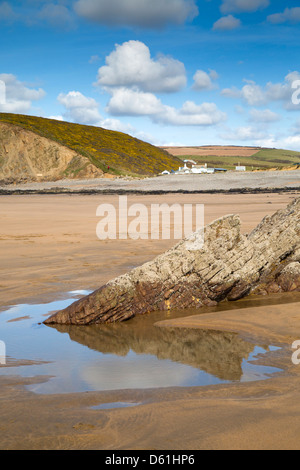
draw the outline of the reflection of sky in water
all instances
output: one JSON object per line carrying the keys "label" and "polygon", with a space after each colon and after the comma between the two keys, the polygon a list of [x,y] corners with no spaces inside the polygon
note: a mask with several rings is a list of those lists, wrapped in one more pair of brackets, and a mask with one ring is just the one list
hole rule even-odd
{"label": "reflection of sky in water", "polygon": [[[0,339],[6,343],[7,362],[9,366],[9,358],[46,362],[41,364],[15,367],[0,367],[0,375],[20,375],[26,377],[41,375],[51,376],[51,379],[44,383],[31,385],[29,389],[38,393],[60,393],[105,390],[183,386],[213,385],[228,382],[206,372],[201,369],[167,359],[158,359],[155,355],[145,354],[137,354],[132,350],[124,357],[114,354],[104,354],[71,340],[68,334],[61,334],[57,330],[38,323],[42,323],[51,312],[65,308],[72,303],[77,296],[88,294],[84,291],[75,291],[69,294],[74,298],[41,305],[19,305],[0,313]],[[256,346],[246,359],[242,361],[242,375],[240,380],[244,382],[248,381],[265,379],[279,369],[251,364],[248,361],[255,361],[255,355],[267,353],[265,349]],[[10,320],[23,317],[31,317],[15,322]],[[270,346],[269,350],[276,350]]]}
{"label": "reflection of sky in water", "polygon": [[143,403],[135,402],[137,403],[129,402],[111,402],[107,403],[104,403],[96,406],[90,407],[93,409],[100,410],[111,409],[120,408],[133,407],[141,405]]}

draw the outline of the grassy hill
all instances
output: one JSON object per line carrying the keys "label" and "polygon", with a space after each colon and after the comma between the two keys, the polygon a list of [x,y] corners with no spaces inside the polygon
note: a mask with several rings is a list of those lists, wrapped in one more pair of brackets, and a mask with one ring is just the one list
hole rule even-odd
{"label": "grassy hill", "polygon": [[4,113],[0,113],[0,122],[2,122],[15,125],[56,142],[68,148],[89,159],[91,163],[104,172],[120,175],[145,176],[158,174],[165,170],[177,170],[181,162],[177,157],[171,155],[164,150],[120,132],[112,131],[97,127],[77,124],[31,116]]}
{"label": "grassy hill", "polygon": [[300,167],[300,152],[288,150],[278,149],[260,148],[232,147],[232,156],[228,147],[217,146],[208,148],[210,151],[205,154],[207,148],[203,147],[193,147],[180,150],[175,148],[168,148],[168,151],[182,160],[191,159],[200,164],[204,164],[206,163],[211,167],[222,167],[230,170],[234,168],[239,164],[247,167],[247,170],[257,170],[280,169],[292,167],[299,165]]}

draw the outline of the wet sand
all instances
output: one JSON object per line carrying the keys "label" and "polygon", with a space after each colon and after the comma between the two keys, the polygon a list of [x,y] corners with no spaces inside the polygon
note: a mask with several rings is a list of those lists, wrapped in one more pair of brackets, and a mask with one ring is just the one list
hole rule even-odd
{"label": "wet sand", "polygon": [[[24,389],[24,385],[46,381],[48,377],[0,377],[1,449],[139,449],[162,450],[231,449],[300,449],[300,366],[293,365],[291,343],[300,338],[300,322],[298,293],[291,303],[264,307],[235,309],[218,315],[206,314],[189,319],[173,320],[173,326],[180,327],[224,329],[245,336],[262,339],[282,348],[268,355],[268,364],[284,371],[266,381],[202,387],[135,390],[54,395],[39,395]],[[1,307],[22,302],[40,302],[59,297],[69,290],[97,288],[104,282],[152,258],[174,244],[174,240],[166,241],[136,241],[132,240],[101,242],[96,237],[96,207],[103,202],[116,202],[117,196],[55,196],[10,196],[0,198]],[[244,232],[250,231],[265,216],[285,206],[294,197],[288,194],[247,195],[190,195],[134,196],[129,201],[150,204],[156,202],[205,203],[207,223],[228,213],[240,213]],[[106,402],[135,402],[138,406],[103,410],[90,408]]]}

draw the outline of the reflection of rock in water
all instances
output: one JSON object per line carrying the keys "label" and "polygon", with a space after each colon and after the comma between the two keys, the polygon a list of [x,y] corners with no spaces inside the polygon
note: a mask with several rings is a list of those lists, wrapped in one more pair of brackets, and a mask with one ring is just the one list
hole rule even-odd
{"label": "reflection of rock in water", "polygon": [[69,334],[70,339],[104,354],[113,354],[125,357],[131,350],[138,354],[154,355],[159,359],[166,359],[181,363],[198,368],[223,380],[239,380],[242,375],[242,361],[247,358],[256,346],[246,342],[233,333],[172,328],[159,328],[148,324],[135,328],[130,322],[129,324],[102,326],[95,325],[82,327],[66,325],[58,325],[54,327],[60,332]]}

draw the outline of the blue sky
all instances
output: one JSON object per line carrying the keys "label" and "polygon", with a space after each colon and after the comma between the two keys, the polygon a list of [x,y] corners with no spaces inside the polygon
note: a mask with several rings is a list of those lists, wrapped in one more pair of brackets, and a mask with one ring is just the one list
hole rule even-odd
{"label": "blue sky", "polygon": [[0,111],[51,117],[125,132],[157,145],[255,145],[300,150],[300,65],[299,61],[300,27],[300,3],[293,0],[96,0],[28,0],[0,1],[1,48],[0,53],[0,85],[5,83],[5,98],[0,99]]}

